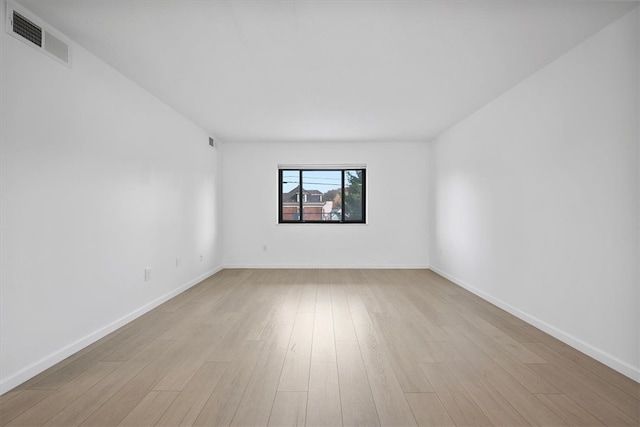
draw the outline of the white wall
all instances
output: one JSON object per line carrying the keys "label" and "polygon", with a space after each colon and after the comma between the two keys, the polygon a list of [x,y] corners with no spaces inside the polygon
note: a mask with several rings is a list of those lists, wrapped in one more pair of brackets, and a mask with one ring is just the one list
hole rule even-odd
{"label": "white wall", "polygon": [[[225,231],[225,266],[230,267],[398,267],[424,267],[428,265],[428,225],[424,220],[428,210],[425,188],[427,180],[428,145],[424,143],[318,143],[230,143],[223,146],[224,217]],[[368,224],[278,224],[278,164],[367,164],[367,190]]]}
{"label": "white wall", "polygon": [[[206,133],[85,51],[74,45],[73,69],[69,69],[3,32],[0,36],[2,52],[1,100],[1,257],[0,368],[2,393],[210,274],[222,265],[220,194],[221,165],[219,153],[209,147]],[[152,267],[152,281],[144,282],[144,267]],[[176,268],[176,258],[182,258],[182,267]]]}
{"label": "white wall", "polygon": [[[636,249],[637,251],[636,274],[637,280],[637,286],[636,290],[637,296],[637,303],[636,310],[640,312],[640,214],[638,214],[636,233],[638,240]],[[636,101],[637,109],[637,126],[638,138],[640,141],[640,72],[638,74],[638,97]],[[637,208],[640,212],[640,167],[636,167],[637,197]],[[640,367],[640,336],[637,339],[637,353],[636,366]],[[637,57],[638,61],[638,69],[640,70],[640,43],[638,43],[637,49],[638,53]],[[640,147],[637,150],[638,165],[640,165]],[[635,15],[639,15],[638,19],[640,22],[640,9],[638,9]]]}
{"label": "white wall", "polygon": [[431,264],[435,269],[492,301],[635,379],[640,379],[639,328],[639,179],[639,13],[638,9],[606,28],[437,138],[432,147],[431,206]]}

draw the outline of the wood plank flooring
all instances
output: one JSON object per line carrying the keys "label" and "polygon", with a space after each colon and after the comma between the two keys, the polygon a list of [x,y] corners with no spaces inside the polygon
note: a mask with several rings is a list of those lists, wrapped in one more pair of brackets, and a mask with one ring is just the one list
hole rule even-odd
{"label": "wood plank flooring", "polygon": [[0,397],[0,426],[294,426],[413,426],[418,425],[459,426],[636,426],[640,425],[640,385],[427,270],[224,270]]}

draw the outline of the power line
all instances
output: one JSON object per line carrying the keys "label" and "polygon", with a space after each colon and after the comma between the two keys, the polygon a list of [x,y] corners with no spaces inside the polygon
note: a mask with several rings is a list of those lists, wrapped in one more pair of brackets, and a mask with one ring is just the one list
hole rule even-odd
{"label": "power line", "polygon": [[[329,183],[313,182],[304,181],[303,184],[304,185],[313,185],[338,186],[338,188],[340,188],[340,184],[333,183]],[[296,182],[286,181],[282,181],[283,184],[299,184],[299,182],[295,181]]]}

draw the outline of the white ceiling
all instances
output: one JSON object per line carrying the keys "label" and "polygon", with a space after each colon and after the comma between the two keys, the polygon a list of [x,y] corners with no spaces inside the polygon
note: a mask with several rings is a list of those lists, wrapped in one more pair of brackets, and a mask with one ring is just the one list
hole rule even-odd
{"label": "white ceiling", "polygon": [[222,141],[414,141],[430,139],[473,112],[636,6],[638,2],[557,0],[503,1],[345,1],[85,0],[19,0],[30,10]]}

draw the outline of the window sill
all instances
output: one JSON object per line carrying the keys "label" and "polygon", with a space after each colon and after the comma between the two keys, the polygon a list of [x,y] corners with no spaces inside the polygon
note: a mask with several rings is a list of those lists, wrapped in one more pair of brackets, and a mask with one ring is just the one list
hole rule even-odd
{"label": "window sill", "polygon": [[336,222],[332,222],[326,221],[328,222],[285,222],[281,223],[279,222],[275,224],[278,226],[321,226],[323,227],[328,225],[351,226],[366,226],[370,224],[368,222],[362,223]]}

